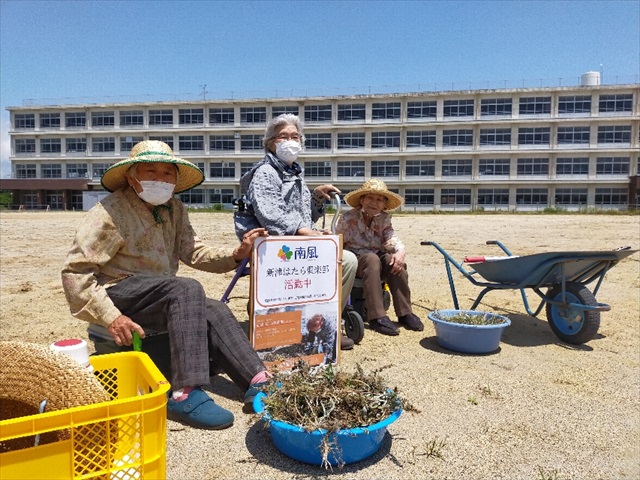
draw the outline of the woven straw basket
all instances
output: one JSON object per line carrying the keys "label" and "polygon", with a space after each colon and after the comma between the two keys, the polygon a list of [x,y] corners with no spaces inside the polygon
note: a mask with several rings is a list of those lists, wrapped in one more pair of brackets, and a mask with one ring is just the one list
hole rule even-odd
{"label": "woven straw basket", "polygon": [[[10,341],[2,341],[0,345],[0,420],[4,420],[37,414],[41,403],[46,399],[45,413],[95,403],[109,401],[110,398],[100,382],[88,370],[65,354],[51,351],[48,346],[30,343]],[[0,442],[0,452],[25,448],[34,446],[35,436],[30,436]],[[40,435],[39,444],[49,443],[69,438],[69,430],[58,430]]]}

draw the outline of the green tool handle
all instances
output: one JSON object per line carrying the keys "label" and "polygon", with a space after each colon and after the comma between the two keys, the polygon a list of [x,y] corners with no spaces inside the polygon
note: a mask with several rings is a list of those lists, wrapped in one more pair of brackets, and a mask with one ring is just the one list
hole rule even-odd
{"label": "green tool handle", "polygon": [[139,334],[135,331],[133,333],[133,350],[139,352],[143,350],[141,350],[142,344],[142,340]]}

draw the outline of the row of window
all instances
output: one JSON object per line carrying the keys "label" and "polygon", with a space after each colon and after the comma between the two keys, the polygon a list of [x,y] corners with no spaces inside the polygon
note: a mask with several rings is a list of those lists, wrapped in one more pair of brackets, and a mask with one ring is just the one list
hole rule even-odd
{"label": "row of window", "polygon": [[[304,163],[305,178],[320,177],[332,178],[334,167],[338,177],[365,177],[365,161],[339,161],[335,166],[330,162],[320,162],[308,161]],[[595,167],[595,175],[630,175],[630,157],[597,157]],[[556,158],[555,169],[556,175],[589,175],[589,158],[585,157]],[[92,163],[90,172],[88,163],[68,163],[66,167],[66,178],[90,178],[99,179],[111,163]],[[516,174],[521,176],[538,175],[549,175],[549,158],[518,158],[516,168]],[[478,165],[478,176],[509,176],[511,172],[511,161],[507,159],[480,159]],[[450,159],[441,161],[440,167],[442,177],[462,176],[471,177],[473,170],[472,159]],[[436,177],[436,160],[406,160],[404,173],[405,177]],[[400,164],[399,160],[371,162],[371,177],[400,177]],[[236,162],[210,162],[208,172],[210,178],[236,178]],[[40,167],[40,178],[63,178],[63,164],[43,163]],[[38,178],[36,164],[16,164],[16,178]],[[240,162],[240,177],[255,165],[251,162]],[[205,162],[199,162],[197,166],[205,172]]]}
{"label": "row of window", "polygon": [[[114,127],[117,114],[120,127],[143,127],[145,123],[145,112],[141,110],[124,110],[119,112],[111,111],[96,111],[89,114],[91,126],[95,128]],[[569,114],[592,113],[592,97],[588,95],[568,95],[558,97],[558,114]],[[599,113],[620,112],[632,112],[633,104],[633,94],[598,95],[598,109]],[[517,98],[517,107],[520,115],[531,115],[550,114],[552,107],[552,96],[535,96]],[[514,101],[510,98],[480,99],[479,112],[480,116],[508,116],[512,114]],[[475,110],[475,99],[465,99],[443,100],[442,105],[442,116],[447,117],[473,117]],[[407,102],[406,111],[407,119],[437,118],[438,102],[434,100]],[[401,118],[402,110],[402,102],[383,102],[371,104],[371,120],[392,120]],[[363,121],[366,117],[366,103],[351,103],[336,105],[337,121]],[[304,105],[304,122],[330,122],[333,118],[333,105]],[[243,124],[264,124],[267,119],[267,106],[239,107],[239,121]],[[236,110],[232,107],[214,107],[206,109],[209,124],[234,124],[236,120]],[[205,115],[205,108],[183,108],[178,110],[178,125],[204,125]],[[151,109],[148,113],[148,125],[153,126],[165,126],[174,124],[174,109]],[[64,128],[83,128],[87,126],[87,112],[64,112]],[[39,113],[39,128],[60,128],[63,120],[62,113]],[[14,117],[14,129],[34,129],[36,124],[36,113],[16,113]],[[300,106],[272,106],[270,110],[272,118],[284,113],[300,114]]]}
{"label": "row of window", "polygon": [[[65,153],[86,152],[89,142],[92,152],[116,152],[116,137],[65,138]],[[631,140],[631,125],[604,125],[597,128],[597,144],[629,144]],[[589,144],[591,139],[590,126],[566,126],[557,128],[556,139],[558,144]],[[551,127],[527,127],[518,129],[517,140],[519,145],[550,145]],[[510,146],[512,142],[512,132],[510,128],[494,128],[490,129],[479,129],[479,146]],[[442,147],[474,146],[474,129],[442,130]],[[406,148],[435,147],[437,143],[437,130],[416,131],[406,131]],[[371,132],[371,148],[401,148],[401,131],[391,132]],[[336,144],[337,149],[360,149],[366,146],[366,132],[337,133]],[[306,136],[305,147],[309,150],[331,150],[333,142],[333,133],[314,133]],[[237,141],[234,135],[210,135],[208,138],[210,151],[236,151]],[[180,135],[178,139],[179,151],[204,151],[206,135]],[[262,135],[240,135],[239,142],[240,150],[263,150]],[[39,140],[41,153],[62,153],[62,138],[43,138]],[[15,154],[36,153],[36,139],[18,138],[15,141]],[[143,136],[135,137],[119,137],[121,151],[128,151],[137,143],[143,140]],[[163,141],[174,148],[174,136],[150,136],[149,139]]]}

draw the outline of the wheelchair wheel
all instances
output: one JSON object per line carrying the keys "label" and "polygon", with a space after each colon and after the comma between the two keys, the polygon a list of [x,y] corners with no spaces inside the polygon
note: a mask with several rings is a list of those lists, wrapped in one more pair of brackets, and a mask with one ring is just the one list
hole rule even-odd
{"label": "wheelchair wheel", "polygon": [[388,311],[390,307],[391,303],[391,295],[389,290],[387,289],[386,284],[383,284],[383,304],[385,311]]}
{"label": "wheelchair wheel", "polygon": [[348,306],[345,309],[343,317],[345,333],[347,337],[354,341],[355,344],[359,344],[364,336],[364,331],[365,329],[363,320],[359,313],[355,311],[352,307]]}

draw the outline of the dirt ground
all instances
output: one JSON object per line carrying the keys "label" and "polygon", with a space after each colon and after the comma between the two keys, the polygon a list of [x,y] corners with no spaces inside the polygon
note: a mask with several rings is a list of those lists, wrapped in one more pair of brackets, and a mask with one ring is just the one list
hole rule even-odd
{"label": "dirt ground", "polygon": [[[500,350],[488,355],[463,355],[442,349],[437,343],[432,323],[426,318],[429,311],[453,307],[442,256],[432,247],[419,244],[425,239],[436,242],[460,262],[465,255],[499,255],[498,248],[484,244],[488,240],[500,240],[516,255],[555,251],[608,250],[625,245],[640,248],[640,217],[617,215],[395,215],[394,226],[406,245],[414,310],[425,322],[424,332],[402,331],[398,337],[386,337],[369,330],[354,350],[342,353],[340,365],[347,368],[360,364],[366,371],[388,365],[383,374],[421,413],[405,413],[390,427],[380,450],[370,459],[330,472],[292,460],[277,452],[261,422],[241,412],[242,393],[224,376],[214,377],[210,391],[217,402],[235,413],[235,426],[220,432],[198,431],[169,421],[167,436],[167,477],[174,479],[298,479],[332,477],[355,479],[447,478],[452,479],[502,478],[507,479],[637,479],[640,471],[640,253],[636,253],[615,266],[606,276],[596,300],[611,305],[611,311],[603,313],[599,332],[593,340],[581,346],[562,344],[549,328],[544,311],[536,318],[527,316],[519,293],[511,290],[488,293],[478,309],[507,314],[513,322],[503,336]],[[46,343],[73,336],[87,339],[86,324],[71,317],[60,284],[60,270],[83,213],[0,213],[0,339]],[[199,213],[190,215],[195,228],[205,243],[222,246],[235,239],[230,213]],[[179,274],[199,279],[213,298],[220,298],[233,276],[208,274],[184,267]],[[249,280],[241,279],[231,294],[230,305],[240,321],[246,321]],[[480,290],[454,271],[461,307],[468,308]]]}

